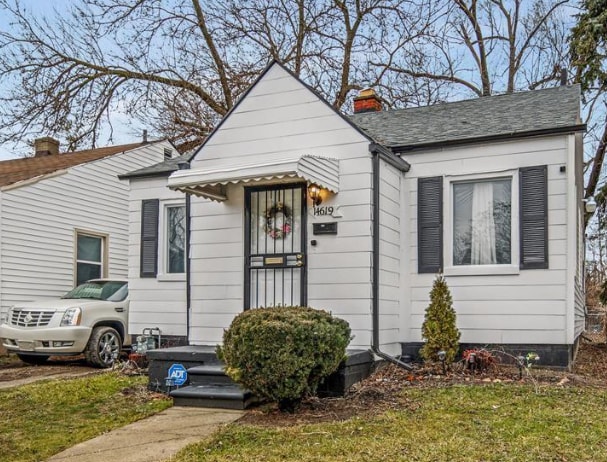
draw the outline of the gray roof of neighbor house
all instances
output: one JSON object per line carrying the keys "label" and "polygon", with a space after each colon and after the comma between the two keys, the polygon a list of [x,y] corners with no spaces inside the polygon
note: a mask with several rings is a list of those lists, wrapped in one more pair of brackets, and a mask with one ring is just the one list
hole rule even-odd
{"label": "gray roof of neighbor house", "polygon": [[479,98],[457,102],[437,104],[430,106],[354,114],[349,116],[350,120],[377,142],[396,151],[403,151],[439,145],[464,143],[502,137],[524,136],[554,132],[584,130],[586,126],[581,123],[579,115],[580,101],[580,85],[572,85],[539,90]]}
{"label": "gray roof of neighbor house", "polygon": [[120,179],[127,178],[147,177],[162,176],[167,176],[171,173],[179,169],[179,163],[184,162],[188,163],[192,155],[191,151],[176,157],[151,166],[146,167],[120,175]]}

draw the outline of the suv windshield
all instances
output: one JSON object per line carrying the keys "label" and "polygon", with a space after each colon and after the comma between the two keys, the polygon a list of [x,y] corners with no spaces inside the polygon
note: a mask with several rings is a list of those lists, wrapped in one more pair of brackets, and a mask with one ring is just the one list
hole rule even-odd
{"label": "suv windshield", "polygon": [[90,281],[76,287],[61,298],[66,299],[85,299],[104,300],[116,302],[124,300],[128,294],[128,286],[126,282],[122,281]]}

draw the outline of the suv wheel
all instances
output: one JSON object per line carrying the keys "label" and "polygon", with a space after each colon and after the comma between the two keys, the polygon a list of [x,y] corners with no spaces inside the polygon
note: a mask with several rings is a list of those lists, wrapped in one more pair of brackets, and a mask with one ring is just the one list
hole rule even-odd
{"label": "suv wheel", "polygon": [[18,358],[22,361],[28,364],[37,365],[43,364],[48,360],[49,356],[45,355],[36,355],[17,353]]}
{"label": "suv wheel", "polygon": [[122,346],[121,338],[117,331],[110,327],[96,327],[93,331],[84,353],[87,360],[90,364],[96,367],[105,368],[111,367],[118,358],[120,354]]}

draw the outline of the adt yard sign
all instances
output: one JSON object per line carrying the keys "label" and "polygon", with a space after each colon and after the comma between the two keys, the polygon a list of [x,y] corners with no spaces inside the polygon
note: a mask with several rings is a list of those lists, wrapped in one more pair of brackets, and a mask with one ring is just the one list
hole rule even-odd
{"label": "adt yard sign", "polygon": [[175,386],[182,386],[186,382],[187,378],[187,370],[183,365],[179,364],[173,364],[169,369],[168,374],[169,378],[173,379]]}

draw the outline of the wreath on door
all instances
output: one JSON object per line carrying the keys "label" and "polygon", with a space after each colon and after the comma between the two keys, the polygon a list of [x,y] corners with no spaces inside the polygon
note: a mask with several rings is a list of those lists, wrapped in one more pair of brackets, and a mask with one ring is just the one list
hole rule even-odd
{"label": "wreath on door", "polygon": [[267,235],[274,239],[282,239],[288,235],[292,230],[292,212],[289,207],[281,202],[278,202],[265,211],[265,218],[264,229]]}

